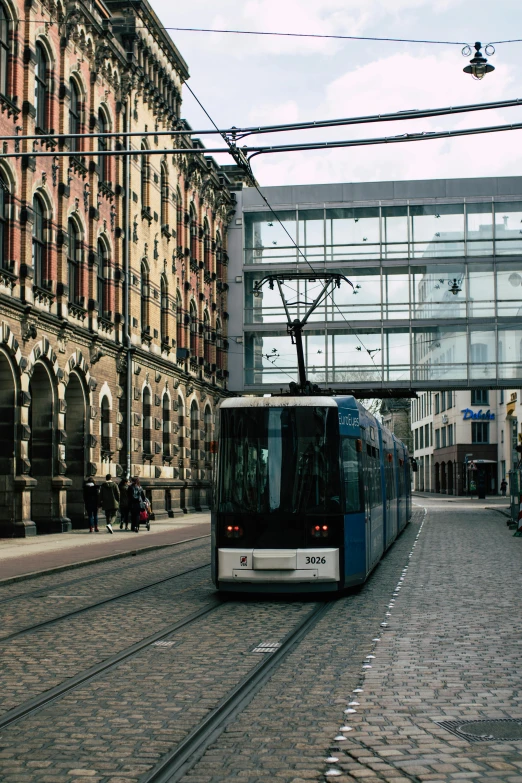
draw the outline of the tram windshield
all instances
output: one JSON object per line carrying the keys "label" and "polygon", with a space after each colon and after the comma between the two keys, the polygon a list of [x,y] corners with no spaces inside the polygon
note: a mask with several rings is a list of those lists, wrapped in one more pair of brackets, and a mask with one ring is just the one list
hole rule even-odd
{"label": "tram windshield", "polygon": [[278,407],[224,409],[221,413],[220,448],[220,472],[218,486],[218,511],[225,513],[247,513],[279,516],[279,514],[337,514],[341,513],[339,461],[338,408],[318,407],[289,407]]}

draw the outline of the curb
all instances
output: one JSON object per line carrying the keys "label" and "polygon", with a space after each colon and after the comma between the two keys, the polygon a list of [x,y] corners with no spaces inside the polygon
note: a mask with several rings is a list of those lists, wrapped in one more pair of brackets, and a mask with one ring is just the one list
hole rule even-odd
{"label": "curb", "polygon": [[40,571],[30,572],[26,574],[0,579],[0,586],[2,586],[47,575],[58,573],[108,561],[130,557],[134,557],[140,554],[158,550],[177,546],[181,544],[199,540],[210,537],[210,533],[205,535],[186,539],[171,544],[155,545],[148,546],[138,550],[131,550],[119,553],[56,567]]}

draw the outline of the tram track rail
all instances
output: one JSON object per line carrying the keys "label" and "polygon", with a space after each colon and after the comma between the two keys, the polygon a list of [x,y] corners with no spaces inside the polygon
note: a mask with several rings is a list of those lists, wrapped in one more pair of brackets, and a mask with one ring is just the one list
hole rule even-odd
{"label": "tram track rail", "polygon": [[[60,589],[84,582],[86,577],[82,574],[74,579],[45,587],[39,587],[25,593],[21,592],[15,595],[1,598],[2,606],[13,601],[44,595],[51,590]],[[98,574],[90,575],[90,580],[109,576],[122,571],[143,567],[161,562],[180,552],[174,551],[169,552],[157,558],[144,561],[126,562],[117,567],[102,571]],[[166,548],[173,549],[183,544],[201,541],[201,543],[183,551],[183,555],[197,551],[203,544],[203,540],[210,538],[210,534],[164,546]],[[53,570],[36,575],[32,574],[27,576],[27,581],[53,576]],[[125,560],[142,553],[149,555],[153,553],[146,550],[134,550],[125,554]],[[84,564],[75,564],[75,570],[97,566],[97,561],[89,561]],[[4,584],[0,583],[0,594],[3,586],[8,587],[13,583],[9,581]],[[54,574],[64,573],[61,569]],[[100,565],[107,561],[101,560]]]}
{"label": "tram track rail", "polygon": [[329,601],[317,605],[284,637],[279,648],[272,652],[264,654],[262,660],[246,675],[238,683],[216,706],[172,751],[168,753],[156,764],[154,768],[140,777],[140,783],[177,783],[188,773],[218,736],[223,732],[229,722],[244,710],[292,650],[313,628],[326,614],[336,601]]}
{"label": "tram track rail", "polygon": [[0,645],[19,637],[53,625],[81,614],[113,602],[144,591],[172,580],[177,579],[197,571],[210,567],[210,561],[199,566],[194,567],[130,590],[125,591],[88,605],[41,622],[4,636],[0,636]]}
{"label": "tram track rail", "polygon": [[222,605],[222,601],[216,600],[176,622],[148,636],[65,681],[54,687],[24,702],[0,716],[0,731],[37,712],[79,687],[95,680],[96,678],[114,668],[126,660],[135,656],[147,647],[161,640],[194,623],[202,617],[217,609]]}

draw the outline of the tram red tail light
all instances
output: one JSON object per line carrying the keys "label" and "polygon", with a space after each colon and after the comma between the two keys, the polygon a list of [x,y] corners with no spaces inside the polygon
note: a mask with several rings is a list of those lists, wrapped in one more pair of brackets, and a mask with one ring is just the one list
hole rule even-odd
{"label": "tram red tail light", "polygon": [[329,529],[328,525],[314,525],[311,530],[312,537],[317,538],[324,538],[328,537],[329,533]]}
{"label": "tram red tail light", "polygon": [[241,538],[243,535],[243,530],[241,526],[237,525],[227,525],[225,529],[225,533],[227,538]]}

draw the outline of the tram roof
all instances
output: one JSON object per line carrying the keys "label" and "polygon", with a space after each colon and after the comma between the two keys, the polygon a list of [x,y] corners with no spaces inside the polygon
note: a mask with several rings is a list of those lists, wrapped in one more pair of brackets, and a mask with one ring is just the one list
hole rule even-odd
{"label": "tram roof", "polygon": [[326,396],[277,396],[265,397],[253,396],[251,397],[239,397],[226,399],[221,403],[220,408],[234,408],[251,407],[255,408],[276,407],[338,407],[339,402],[354,398],[339,397],[335,398]]}

